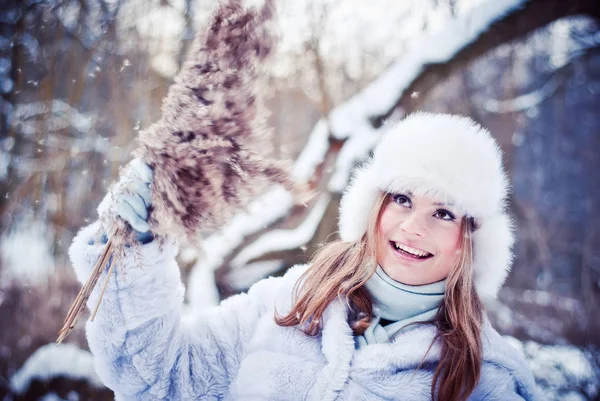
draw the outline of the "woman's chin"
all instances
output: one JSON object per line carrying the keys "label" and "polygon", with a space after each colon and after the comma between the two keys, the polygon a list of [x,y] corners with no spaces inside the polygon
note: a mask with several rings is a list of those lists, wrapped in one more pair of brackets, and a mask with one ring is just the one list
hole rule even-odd
{"label": "woman's chin", "polygon": [[416,286],[420,285],[424,285],[439,281],[445,278],[444,272],[438,271],[438,267],[430,260],[423,263],[416,264],[412,263],[404,263],[393,258],[389,258],[380,265],[386,274],[394,280],[403,284]]}
{"label": "woman's chin", "polygon": [[396,263],[391,266],[388,266],[385,268],[382,267],[387,275],[394,280],[403,284],[410,285],[420,285],[425,283],[426,278],[416,272],[414,266],[407,265]]}

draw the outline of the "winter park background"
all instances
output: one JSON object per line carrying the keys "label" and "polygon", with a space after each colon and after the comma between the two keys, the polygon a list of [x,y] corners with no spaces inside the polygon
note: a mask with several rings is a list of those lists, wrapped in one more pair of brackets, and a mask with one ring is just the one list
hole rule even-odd
{"label": "winter park background", "polygon": [[[251,207],[217,232],[207,233],[204,245],[207,252],[184,245],[178,259],[187,285],[185,308],[204,308],[247,288],[255,281],[308,259],[320,243],[335,236],[337,206],[352,167],[367,157],[381,126],[415,110],[464,113],[490,128],[501,143],[513,184],[510,208],[517,225],[516,258],[512,273],[489,313],[496,328],[524,353],[547,400],[600,400],[600,152],[600,3],[596,0],[281,0],[274,29],[280,34],[277,54],[265,67],[261,84],[273,131],[273,142],[257,144],[266,154],[293,160],[295,175],[319,191],[308,207],[292,207],[289,194],[277,187],[255,200]],[[97,218],[96,207],[132,151],[137,131],[158,119],[161,103],[195,33],[204,28],[216,0],[4,0],[0,6],[0,400],[108,400],[114,397],[98,380],[86,345],[82,319],[63,345],[52,345],[79,288],[65,253],[77,229]]]}

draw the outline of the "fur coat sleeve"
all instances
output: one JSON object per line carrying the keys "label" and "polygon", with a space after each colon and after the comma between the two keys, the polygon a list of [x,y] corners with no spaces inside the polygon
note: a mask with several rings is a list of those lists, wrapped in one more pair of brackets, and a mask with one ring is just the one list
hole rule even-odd
{"label": "fur coat sleeve", "polygon": [[[265,311],[270,308],[269,319],[273,319],[271,292],[263,287],[274,287],[275,278],[262,281],[246,294],[237,295],[221,303],[220,307],[194,315],[182,317],[181,309],[184,293],[179,269],[175,261],[177,247],[174,243],[163,245],[162,250],[155,240],[137,250],[128,249],[124,258],[113,271],[95,320],[87,322],[86,331],[89,346],[94,356],[96,369],[103,382],[114,391],[118,400],[141,399],[196,399],[203,394],[209,399],[219,399],[226,393],[232,379],[236,376],[247,341]],[[97,222],[79,231],[68,251],[78,279],[82,284],[88,277],[103,248],[102,244],[94,243],[92,239],[99,227]],[[94,307],[107,273],[106,269],[88,302],[89,309]]]}

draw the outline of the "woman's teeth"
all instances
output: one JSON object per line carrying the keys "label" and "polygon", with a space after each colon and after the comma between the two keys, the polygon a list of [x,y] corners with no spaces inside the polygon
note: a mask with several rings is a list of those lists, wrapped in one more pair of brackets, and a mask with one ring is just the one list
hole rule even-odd
{"label": "woman's teeth", "polygon": [[399,251],[402,251],[411,255],[414,256],[421,258],[425,258],[431,256],[431,254],[427,252],[423,251],[398,243],[391,241],[392,244],[395,249]]}

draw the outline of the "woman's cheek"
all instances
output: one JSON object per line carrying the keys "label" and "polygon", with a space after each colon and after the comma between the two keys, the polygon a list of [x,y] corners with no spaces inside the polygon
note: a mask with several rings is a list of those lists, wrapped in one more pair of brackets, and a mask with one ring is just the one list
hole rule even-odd
{"label": "woman's cheek", "polygon": [[460,246],[460,230],[456,227],[449,227],[439,231],[440,235],[439,236],[438,244],[444,253],[453,253],[459,250]]}

